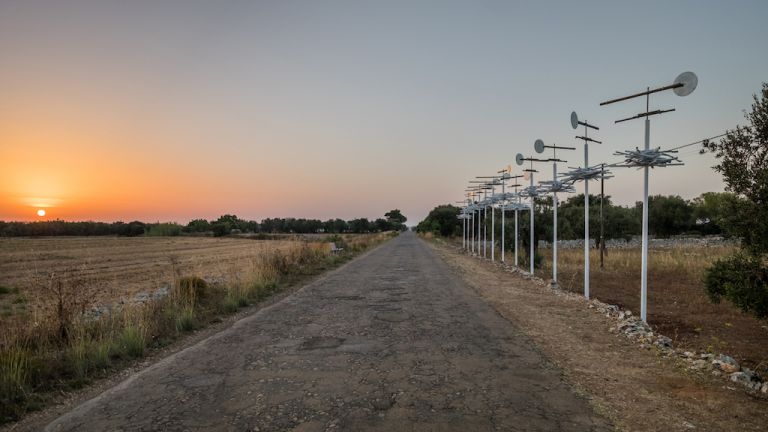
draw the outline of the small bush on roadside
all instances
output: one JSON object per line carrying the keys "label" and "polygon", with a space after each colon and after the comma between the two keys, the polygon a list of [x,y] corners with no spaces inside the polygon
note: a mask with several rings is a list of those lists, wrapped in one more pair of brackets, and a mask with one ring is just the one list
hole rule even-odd
{"label": "small bush on roadside", "polygon": [[768,268],[762,260],[749,254],[737,253],[715,262],[705,275],[705,289],[710,299],[717,303],[723,298],[729,300],[743,311],[754,314],[758,318],[768,318]]}
{"label": "small bush on roadside", "polygon": [[177,312],[175,324],[176,330],[179,332],[187,332],[195,330],[199,327],[199,323],[196,316],[194,308],[191,306],[186,306]]}
{"label": "small bush on roadside", "polygon": [[137,358],[143,356],[146,345],[146,335],[143,329],[134,323],[130,323],[125,326],[120,333],[117,343],[117,347],[120,353],[130,358]]}
{"label": "small bush on roadside", "polygon": [[174,299],[181,304],[193,305],[197,302],[205,297],[209,287],[207,282],[202,278],[194,276],[180,278],[175,284],[173,290]]}

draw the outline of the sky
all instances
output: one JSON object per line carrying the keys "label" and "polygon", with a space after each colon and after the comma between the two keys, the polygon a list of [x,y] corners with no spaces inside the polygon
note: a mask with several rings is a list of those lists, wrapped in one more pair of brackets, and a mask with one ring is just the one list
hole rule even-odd
{"label": "sky", "polygon": [[[668,91],[651,97],[651,108],[677,110],[651,119],[651,145],[670,148],[716,135],[745,122],[743,115],[768,75],[766,1],[574,1],[550,2],[416,0],[406,1],[134,1],[0,0],[0,220],[38,220],[37,209],[46,209],[45,219],[179,221],[233,214],[245,219],[276,217],[335,218],[378,217],[397,207],[415,224],[435,206],[463,199],[465,187],[474,176],[490,175],[513,163],[516,153],[532,154],[535,139],[579,149],[557,154],[570,166],[583,165],[583,150],[568,122],[572,111],[601,129],[592,136],[604,143],[590,146],[590,163],[619,161],[613,152],[643,146],[643,121],[613,124],[618,119],[645,111],[641,98],[601,108],[600,101],[671,83],[680,72],[695,71],[700,81],[694,94],[681,98]],[[706,191],[723,191],[722,179],[711,168],[715,160],[691,146],[680,153],[686,166],[655,169],[650,176],[651,194],[674,194],[690,199]],[[642,199],[642,171],[622,168],[606,185],[606,192],[622,205]],[[540,165],[541,179],[551,178],[551,167]]]}

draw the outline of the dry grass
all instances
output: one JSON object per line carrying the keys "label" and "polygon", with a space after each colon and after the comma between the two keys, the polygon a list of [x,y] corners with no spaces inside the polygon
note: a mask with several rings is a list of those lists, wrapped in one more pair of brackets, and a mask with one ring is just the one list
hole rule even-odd
{"label": "dry grass", "polygon": [[[735,251],[733,246],[711,246],[707,247],[682,247],[659,249],[652,249],[649,254],[649,274],[648,317],[650,323],[657,331],[674,339],[678,346],[705,351],[729,353],[749,366],[757,369],[764,375],[768,375],[768,322],[756,319],[725,302],[714,304],[707,298],[702,280],[705,269],[714,261]],[[605,260],[605,269],[600,269],[599,251],[593,249],[590,255],[591,279],[590,286],[591,296],[612,304],[617,304],[639,315],[641,254],[639,249],[609,250]],[[583,249],[558,249],[558,282],[564,289],[583,293]],[[544,260],[544,266],[538,274],[547,279],[551,278],[551,249],[541,250]]]}
{"label": "dry grass", "polygon": [[[0,239],[1,285],[14,287],[2,296],[24,299],[25,308],[15,309],[0,318],[0,423],[14,420],[45,403],[53,392],[82,385],[119,367],[132,359],[142,357],[147,349],[161,347],[185,333],[264,298],[299,277],[313,274],[344,262],[356,253],[385,240],[387,234],[336,237],[334,240],[344,244],[344,254],[332,254],[326,243],[298,241],[260,241],[240,239],[104,238]],[[138,291],[153,291],[160,284],[169,284],[168,296],[144,302],[115,303],[120,299],[130,298]],[[111,312],[94,318],[85,313],[94,305],[105,301],[115,305]],[[7,271],[16,271],[17,276],[10,275]]]}

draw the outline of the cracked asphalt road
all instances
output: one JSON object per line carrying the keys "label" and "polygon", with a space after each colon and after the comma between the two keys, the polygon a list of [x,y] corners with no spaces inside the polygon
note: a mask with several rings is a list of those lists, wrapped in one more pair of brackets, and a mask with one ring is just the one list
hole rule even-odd
{"label": "cracked asphalt road", "polygon": [[583,431],[608,430],[612,427],[562,381],[560,372],[533,347],[530,340],[469,289],[430,248],[411,233],[406,233],[300,289],[296,294],[237,322],[234,326],[159,362],[52,422],[45,430],[56,431],[154,430],[309,431],[342,430],[404,431],[551,430]]}

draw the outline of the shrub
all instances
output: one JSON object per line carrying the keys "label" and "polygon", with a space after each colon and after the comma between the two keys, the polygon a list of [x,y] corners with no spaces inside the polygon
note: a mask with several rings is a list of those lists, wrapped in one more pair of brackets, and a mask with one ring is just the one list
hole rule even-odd
{"label": "shrub", "polygon": [[19,414],[13,407],[21,404],[25,401],[31,373],[31,358],[29,353],[23,346],[9,346],[4,348],[0,352],[0,421],[6,418],[16,418]]}
{"label": "shrub", "polygon": [[174,223],[159,223],[155,224],[147,225],[145,236],[179,236],[181,233],[183,228],[181,225]]}
{"label": "shrub", "polygon": [[117,341],[119,352],[130,358],[137,358],[143,356],[146,345],[146,335],[144,330],[137,325],[132,323],[129,323],[123,328]]}
{"label": "shrub", "polygon": [[202,278],[195,276],[179,278],[174,285],[173,292],[174,299],[181,304],[189,305],[193,305],[200,300],[205,298],[209,287],[207,282]]}
{"label": "shrub", "polygon": [[749,254],[737,253],[733,255],[717,261],[712,265],[705,275],[705,289],[710,299],[714,302],[719,302],[721,298],[725,298],[733,303],[745,312],[751,313],[760,318],[768,318],[768,268],[762,260]]}
{"label": "shrub", "polygon": [[191,306],[185,306],[178,311],[176,317],[175,324],[177,332],[187,332],[192,331],[198,328],[199,324],[196,316],[194,308]]}

